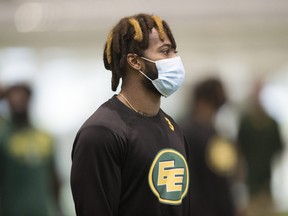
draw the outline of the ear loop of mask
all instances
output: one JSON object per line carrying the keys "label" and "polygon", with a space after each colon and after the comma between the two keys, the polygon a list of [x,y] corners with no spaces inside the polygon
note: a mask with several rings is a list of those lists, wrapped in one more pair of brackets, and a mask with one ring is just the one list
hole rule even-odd
{"label": "ear loop of mask", "polygon": [[[139,72],[149,80],[152,82],[154,81],[149,77],[142,71],[139,69]],[[141,58],[150,62],[155,63],[155,62],[144,57],[141,57]],[[137,56],[139,55],[135,54],[133,55]]]}
{"label": "ear loop of mask", "polygon": [[143,72],[139,69],[139,72],[148,79],[152,82],[154,81],[150,78]]}
{"label": "ear loop of mask", "polygon": [[156,62],[147,58],[141,56],[141,58],[147,61],[154,63],[156,63]]}

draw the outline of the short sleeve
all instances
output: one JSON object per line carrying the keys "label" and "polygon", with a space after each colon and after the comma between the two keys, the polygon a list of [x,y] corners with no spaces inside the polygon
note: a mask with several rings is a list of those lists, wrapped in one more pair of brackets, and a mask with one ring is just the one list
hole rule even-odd
{"label": "short sleeve", "polygon": [[81,130],[76,137],[73,148],[72,155],[71,182],[71,187],[77,216],[103,215],[108,216],[117,215],[121,190],[121,152],[119,148],[119,140],[115,134],[110,130],[104,127],[98,126],[91,126]]}

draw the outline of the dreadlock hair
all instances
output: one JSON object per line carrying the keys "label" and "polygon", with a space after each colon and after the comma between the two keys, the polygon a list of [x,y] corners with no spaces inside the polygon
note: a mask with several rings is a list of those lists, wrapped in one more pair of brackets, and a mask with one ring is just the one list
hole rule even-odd
{"label": "dreadlock hair", "polygon": [[122,18],[119,22],[111,31],[108,36],[105,46],[103,55],[104,65],[106,69],[112,71],[112,78],[111,82],[113,91],[116,91],[117,87],[118,87],[120,78],[125,77],[125,72],[127,65],[127,54],[132,53],[142,56],[144,52],[149,46],[149,35],[152,31],[153,28],[156,28],[158,32],[160,40],[164,40],[165,32],[171,42],[173,48],[176,49],[176,43],[171,31],[167,23],[159,17],[157,16],[145,14],[138,14],[133,16]]}

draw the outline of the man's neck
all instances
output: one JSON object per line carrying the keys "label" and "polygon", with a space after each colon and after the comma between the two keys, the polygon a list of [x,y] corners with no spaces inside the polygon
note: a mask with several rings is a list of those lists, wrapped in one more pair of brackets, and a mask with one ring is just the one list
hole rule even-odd
{"label": "man's neck", "polygon": [[16,124],[20,126],[29,125],[29,119],[28,114],[12,114],[11,119],[14,124]]}
{"label": "man's neck", "polygon": [[122,88],[121,92],[119,93],[123,96],[118,95],[118,99],[127,106],[133,110],[141,114],[141,113],[148,116],[152,116],[156,115],[159,111],[160,107],[160,98],[161,96],[147,90],[139,88],[139,85],[137,88],[133,88],[133,85],[129,85],[129,87],[127,88]]}
{"label": "man's neck", "polygon": [[203,103],[198,103],[200,104],[196,105],[194,110],[193,111],[193,115],[194,117],[197,121],[207,125],[212,125],[214,121],[215,115],[216,114],[214,109],[210,106]]}

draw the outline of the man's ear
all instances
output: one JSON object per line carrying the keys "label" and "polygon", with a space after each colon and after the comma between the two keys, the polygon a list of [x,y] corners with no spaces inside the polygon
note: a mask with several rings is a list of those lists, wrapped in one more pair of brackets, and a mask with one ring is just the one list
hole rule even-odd
{"label": "man's ear", "polygon": [[140,70],[142,66],[140,61],[139,60],[138,56],[135,54],[130,53],[128,54],[127,55],[127,61],[130,66],[134,69],[136,70]]}

